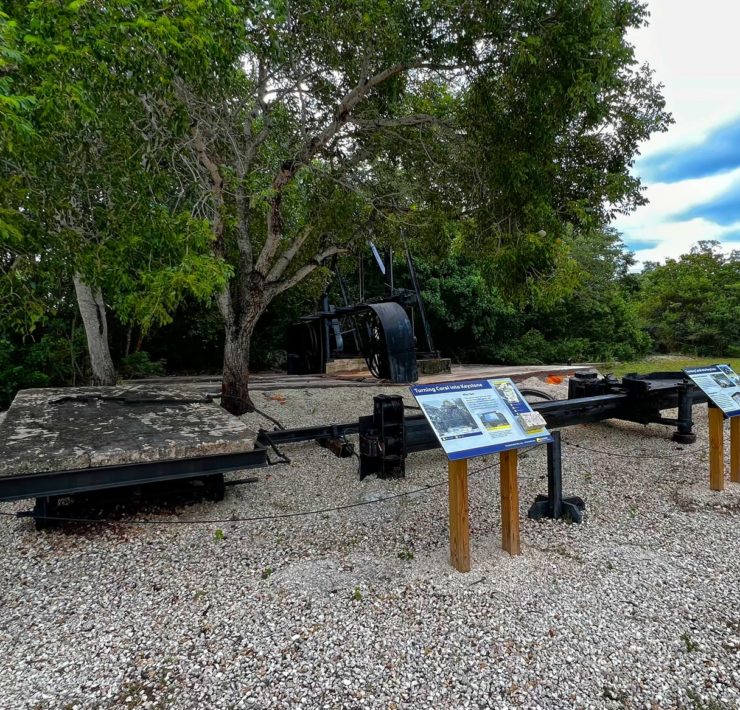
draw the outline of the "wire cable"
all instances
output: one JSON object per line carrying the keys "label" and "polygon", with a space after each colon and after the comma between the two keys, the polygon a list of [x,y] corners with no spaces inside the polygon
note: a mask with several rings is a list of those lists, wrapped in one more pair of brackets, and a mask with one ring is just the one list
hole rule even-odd
{"label": "wire cable", "polygon": [[285,430],[285,426],[279,421],[256,407],[253,402],[247,400],[234,395],[225,394],[221,393],[222,394],[208,395],[212,397],[218,397],[222,399],[228,399],[240,402],[248,406],[248,413],[254,412],[275,424],[279,430]]}
{"label": "wire cable", "polygon": [[655,460],[670,460],[699,454],[707,451],[709,447],[681,453],[680,455],[660,456],[627,454],[618,452],[595,449],[573,442],[562,439],[562,443],[570,447],[576,448],[594,453],[620,458],[636,459]]}
{"label": "wire cable", "polygon": [[[256,522],[291,518],[306,517],[357,508],[386,502],[432,490],[448,484],[448,479],[422,487],[374,500],[364,501],[332,507],[272,515],[246,517],[242,518],[216,518],[218,519],[162,521],[140,519],[130,520],[117,520],[106,518],[85,518],[54,516],[41,516],[32,514],[22,514],[0,511],[0,516],[18,518],[30,518],[61,522],[94,523],[128,525],[203,525]],[[499,465],[495,462],[469,473],[471,477]]]}

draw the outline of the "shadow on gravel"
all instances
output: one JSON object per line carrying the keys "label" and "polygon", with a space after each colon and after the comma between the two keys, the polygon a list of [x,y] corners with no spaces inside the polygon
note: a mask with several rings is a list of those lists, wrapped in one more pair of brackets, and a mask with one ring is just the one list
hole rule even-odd
{"label": "shadow on gravel", "polygon": [[49,530],[68,535],[76,535],[89,532],[90,526],[98,522],[124,522],[143,519],[152,516],[180,516],[189,508],[207,502],[214,506],[213,517],[224,517],[227,513],[219,508],[219,504],[214,502],[208,487],[200,480],[196,479],[191,481],[170,481],[116,489],[109,491],[99,491],[60,498],[55,518],[72,519],[50,521]]}

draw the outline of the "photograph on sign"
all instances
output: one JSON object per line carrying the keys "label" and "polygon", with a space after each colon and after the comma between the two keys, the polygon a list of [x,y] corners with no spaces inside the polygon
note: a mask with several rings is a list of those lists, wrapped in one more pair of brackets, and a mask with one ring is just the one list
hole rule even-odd
{"label": "photograph on sign", "polygon": [[533,410],[523,397],[511,379],[465,381],[412,386],[410,390],[421,408],[449,459],[453,460],[473,457],[552,441],[541,415]]}
{"label": "photograph on sign", "polygon": [[684,369],[685,374],[709,397],[711,401],[729,417],[740,416],[740,376],[728,365],[714,365],[702,367],[688,368]]}

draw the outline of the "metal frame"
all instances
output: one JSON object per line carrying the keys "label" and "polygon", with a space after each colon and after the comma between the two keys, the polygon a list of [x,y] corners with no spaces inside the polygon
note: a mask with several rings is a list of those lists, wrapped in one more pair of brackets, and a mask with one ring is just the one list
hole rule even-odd
{"label": "metal frame", "polygon": [[[608,388],[606,393],[589,396],[531,403],[532,408],[544,417],[548,427],[554,429],[612,419],[636,422],[641,424],[658,423],[677,427],[673,437],[678,443],[694,443],[692,405],[707,402],[706,395],[694,385],[684,380],[682,373],[656,373],[642,377],[627,377],[620,383],[612,377],[594,381],[602,391]],[[259,433],[257,441],[264,446],[316,440],[325,445],[327,441],[340,441],[347,435],[359,433],[363,436],[376,436],[381,443],[378,455],[384,450],[385,428],[390,425],[380,421],[381,417],[376,408],[376,414],[352,422]],[[404,452],[408,454],[439,447],[438,442],[423,414],[414,414],[403,417]],[[662,417],[661,410],[678,408],[678,417],[674,419]]]}
{"label": "metal frame", "polygon": [[[696,437],[693,431],[693,405],[707,401],[707,396],[679,372],[627,376],[620,381],[610,376],[603,378],[589,374],[569,380],[569,399],[530,403],[532,408],[543,416],[549,429],[554,430],[570,426],[615,419],[645,424],[658,423],[677,427],[672,439],[679,443],[693,443]],[[380,396],[374,398],[374,413],[370,416],[361,417],[358,422],[273,432],[260,432],[259,440],[277,444],[314,439],[340,456],[352,455],[352,447],[345,439],[346,435],[359,433],[360,478],[375,474],[382,477],[401,477],[405,475],[405,459],[409,454],[439,447],[439,442],[423,414],[404,416],[401,396]],[[554,442],[548,445],[548,495],[538,496],[529,512],[531,518],[568,518],[573,522],[580,522],[585,503],[578,497],[563,498],[560,431],[552,431]],[[667,418],[662,415],[662,410],[678,408],[678,418]]]}
{"label": "metal frame", "polygon": [[[255,449],[247,452],[16,475],[0,476],[0,501],[37,498],[37,512],[43,513],[59,496],[181,479],[204,479],[216,500],[223,498],[223,473],[268,466],[267,448],[287,443],[315,440],[339,456],[348,456],[354,453],[352,445],[345,440],[347,435],[360,433],[360,478],[372,474],[397,477],[405,475],[405,459],[409,454],[440,447],[425,417],[420,414],[405,416],[401,396],[380,396],[374,398],[374,413],[355,422],[259,433]],[[694,404],[708,401],[706,396],[680,373],[654,373],[646,376],[627,376],[620,382],[613,377],[577,376],[570,381],[569,399],[533,403],[532,408],[542,414],[550,429],[612,419],[677,426],[673,439],[683,444],[694,442],[692,410]],[[573,521],[579,521],[583,503],[579,498],[563,499],[559,432],[554,432],[555,440],[548,448],[548,496],[539,496],[529,514],[533,517],[560,517],[567,512]],[[674,419],[662,417],[661,410],[678,407],[678,416]],[[589,396],[571,396],[589,392]]]}
{"label": "metal frame", "polygon": [[259,446],[252,451],[199,457],[76,469],[6,476],[0,477],[0,501],[9,501],[30,498],[50,498],[84,492],[110,489],[180,479],[195,479],[218,475],[234,471],[268,466],[267,450]]}

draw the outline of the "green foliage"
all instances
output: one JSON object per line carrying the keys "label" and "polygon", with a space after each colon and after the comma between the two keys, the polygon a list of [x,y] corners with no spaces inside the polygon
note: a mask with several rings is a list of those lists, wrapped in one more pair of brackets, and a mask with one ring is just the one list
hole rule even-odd
{"label": "green foliage", "polygon": [[641,278],[642,296],[639,310],[659,351],[692,354],[700,356],[721,356],[740,357],[740,252],[734,252],[728,256],[721,252],[717,242],[701,242],[688,254],[683,255],[678,259],[670,259],[663,265],[649,264]]}
{"label": "green foliage", "polygon": [[[2,165],[13,188],[7,210],[22,210],[24,222],[13,231],[0,229],[0,256],[7,253],[5,273],[17,293],[20,269],[26,282],[42,277],[68,283],[74,273],[80,273],[87,284],[102,288],[107,302],[122,323],[135,325],[143,332],[168,321],[182,298],[192,297],[204,303],[223,288],[231,272],[222,259],[211,252],[212,235],[208,220],[192,211],[187,195],[163,153],[173,148],[147,127],[158,108],[148,103],[143,75],[159,81],[146,66],[148,42],[171,42],[173,52],[200,44],[197,35],[185,39],[182,29],[207,10],[189,2],[174,12],[184,25],[178,28],[152,5],[112,2],[103,13],[95,3],[6,2],[9,20],[0,19],[0,70],[9,27],[24,55],[12,75],[18,89],[34,97],[26,112],[28,131],[18,137],[13,159]],[[35,312],[47,313],[52,303],[43,289],[25,289]],[[22,324],[22,332],[30,332],[44,319],[31,313]]]}
{"label": "green foliage", "polygon": [[141,378],[164,375],[165,373],[165,360],[160,360],[152,361],[148,352],[144,351],[139,351],[123,357],[118,366],[118,373],[123,379]]}
{"label": "green foliage", "polygon": [[409,562],[414,559],[414,554],[412,550],[405,546],[397,555],[400,560]]}
{"label": "green foliage", "polygon": [[702,367],[721,363],[730,365],[736,372],[740,372],[740,358],[730,358],[721,355],[711,358],[702,358],[679,356],[655,355],[635,361],[622,361],[609,366],[609,371],[619,377],[632,373],[643,374],[659,371],[679,371],[691,367]]}
{"label": "green foliage", "polygon": [[691,636],[688,632],[684,632],[680,637],[683,642],[687,652],[691,653],[696,651],[700,649],[700,646],[693,640]]}
{"label": "green foliage", "polygon": [[526,306],[486,278],[478,260],[458,256],[434,263],[419,260],[418,270],[423,287],[423,295],[434,333],[445,354],[459,361],[513,364],[536,364],[630,359],[647,351],[651,342],[640,326],[635,304],[636,280],[629,272],[632,261],[616,234],[605,230],[571,237],[564,251],[562,268],[568,272],[567,279],[563,279],[559,298],[534,299]]}
{"label": "green foliage", "polygon": [[416,259],[417,274],[422,287],[422,296],[437,346],[442,348],[444,354],[461,362],[474,362],[486,357],[486,352],[499,333],[508,332],[517,319],[516,310],[502,296],[495,287],[490,286],[476,263],[462,256],[452,256],[437,262],[428,262],[422,259]]}
{"label": "green foliage", "polygon": [[[526,294],[531,284],[542,290],[562,267],[562,250],[571,230],[586,232],[603,228],[617,214],[627,212],[645,201],[637,179],[629,173],[639,143],[655,131],[665,130],[671,119],[664,111],[664,102],[648,68],[638,66],[626,34],[629,28],[643,25],[648,14],[642,3],[609,1],[541,3],[523,1],[492,4],[481,10],[481,21],[485,23],[492,53],[497,53],[497,61],[481,68],[464,97],[464,110],[460,116],[469,140],[460,147],[465,157],[456,163],[459,181],[476,195],[475,229],[466,246],[475,254],[492,256],[509,288]],[[550,300],[558,300],[564,292],[556,290]]]}
{"label": "green foliage", "polygon": [[67,321],[61,317],[49,321],[46,326],[32,337],[21,338],[15,333],[0,332],[0,410],[7,408],[18,390],[30,388],[60,386],[73,384],[85,375],[80,364],[84,362],[85,348],[84,335],[80,329],[69,331]]}
{"label": "green foliage", "polygon": [[[324,255],[372,239],[379,244],[412,243],[437,339],[455,359],[526,362],[633,357],[648,345],[636,322],[633,284],[623,268],[627,260],[603,230],[612,217],[644,201],[630,170],[638,144],[669,123],[660,92],[648,69],[637,65],[626,33],[645,22],[646,8],[636,0],[578,0],[541,3],[524,0],[419,3],[352,0],[328,6],[317,0],[270,3],[117,1],[100,3],[8,0],[0,17],[0,138],[9,148],[0,173],[0,332],[40,334],[57,312],[70,313],[60,289],[76,272],[105,295],[116,331],[127,326],[146,338],[154,360],[176,361],[185,343],[201,338],[203,355],[215,344],[216,300],[229,333],[258,368],[278,364],[287,324],[312,307],[325,282]],[[122,363],[127,372],[147,370],[153,363],[133,360]],[[246,383],[246,369],[232,362],[229,371]]]}

